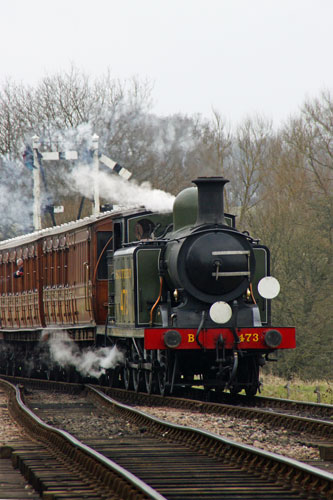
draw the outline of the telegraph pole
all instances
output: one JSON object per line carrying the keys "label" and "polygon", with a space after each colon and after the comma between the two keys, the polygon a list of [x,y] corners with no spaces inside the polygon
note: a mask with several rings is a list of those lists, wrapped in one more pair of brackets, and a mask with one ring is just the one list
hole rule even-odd
{"label": "telegraph pole", "polygon": [[35,231],[41,230],[41,214],[40,191],[40,166],[38,157],[39,137],[36,135],[32,137],[33,143],[33,162],[34,166],[33,171],[33,179],[34,183],[33,194],[34,198],[33,207],[33,223]]}
{"label": "telegraph pole", "polygon": [[94,215],[98,215],[100,211],[99,188],[99,181],[98,177],[99,171],[99,150],[98,152],[99,144],[99,137],[96,133],[92,137],[93,164],[93,168],[94,190]]}

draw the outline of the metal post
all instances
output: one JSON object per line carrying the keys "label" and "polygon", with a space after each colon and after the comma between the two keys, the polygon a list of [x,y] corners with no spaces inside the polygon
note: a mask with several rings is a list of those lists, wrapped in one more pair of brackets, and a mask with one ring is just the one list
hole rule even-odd
{"label": "metal post", "polygon": [[99,181],[98,177],[99,171],[99,155],[98,150],[99,144],[99,136],[95,133],[92,138],[93,147],[93,166],[94,188],[94,215],[98,215],[100,212],[99,187]]}
{"label": "metal post", "polygon": [[39,137],[36,135],[32,137],[33,143],[33,158],[34,162],[33,177],[34,184],[33,191],[33,197],[34,201],[33,206],[33,223],[35,231],[40,230],[41,228],[41,214],[40,191],[40,168],[39,164],[38,157]]}
{"label": "metal post", "polygon": [[317,403],[321,403],[321,398],[320,387],[318,386],[317,385],[314,391],[315,394],[317,394]]}
{"label": "metal post", "polygon": [[287,399],[290,399],[290,385],[289,380],[286,385],[283,387],[287,389]]}

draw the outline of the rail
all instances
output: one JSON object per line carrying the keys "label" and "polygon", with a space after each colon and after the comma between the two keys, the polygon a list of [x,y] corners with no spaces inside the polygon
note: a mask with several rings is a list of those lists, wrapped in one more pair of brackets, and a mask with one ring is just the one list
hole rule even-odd
{"label": "rail", "polygon": [[190,427],[186,427],[173,423],[165,422],[142,411],[128,406],[113,399],[91,385],[87,385],[92,394],[99,399],[102,403],[111,405],[122,415],[128,418],[135,414],[135,424],[142,426],[147,426],[157,435],[168,435],[168,438],[200,450],[204,448],[210,450],[210,455],[227,461],[231,463],[242,462],[248,467],[266,472],[268,476],[274,471],[274,475],[282,481],[288,482],[292,485],[305,491],[314,491],[323,495],[326,500],[333,500],[333,474],[321,470],[293,459],[259,449],[255,447],[238,443],[203,430]]}
{"label": "rail", "polygon": [[83,469],[85,474],[90,474],[96,477],[96,481],[103,482],[107,491],[121,493],[122,498],[135,499],[167,500],[163,496],[125,469],[103,455],[82,443],[67,432],[56,428],[45,423],[37,416],[24,404],[19,387],[13,385],[6,380],[0,379],[0,382],[5,389],[9,396],[9,411],[14,417],[24,423],[24,427],[34,438],[47,444],[56,451],[69,458],[73,462]]}

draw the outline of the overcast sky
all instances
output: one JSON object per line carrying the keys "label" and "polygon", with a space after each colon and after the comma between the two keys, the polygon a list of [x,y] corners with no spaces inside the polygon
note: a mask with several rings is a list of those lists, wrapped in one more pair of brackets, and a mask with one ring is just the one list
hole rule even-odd
{"label": "overcast sky", "polygon": [[149,78],[154,84],[154,111],[161,115],[180,113],[192,114],[197,113],[210,117],[213,108],[217,110],[234,125],[246,117],[261,114],[279,124],[298,111],[305,99],[319,96],[321,90],[333,88],[332,50],[333,46],[333,0],[92,0],[1,0],[0,56],[1,81],[8,77],[20,82],[34,84],[45,75],[68,70],[72,64],[93,76],[105,74],[108,67],[114,77],[129,78],[134,75],[142,79]]}

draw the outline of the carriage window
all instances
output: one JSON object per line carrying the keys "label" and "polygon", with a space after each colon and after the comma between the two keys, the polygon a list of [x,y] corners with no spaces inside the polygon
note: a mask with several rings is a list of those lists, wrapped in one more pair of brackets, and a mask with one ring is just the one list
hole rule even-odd
{"label": "carriage window", "polygon": [[112,250],[112,232],[101,231],[97,233],[97,259],[100,259],[98,266],[97,279],[107,279],[107,250]]}

